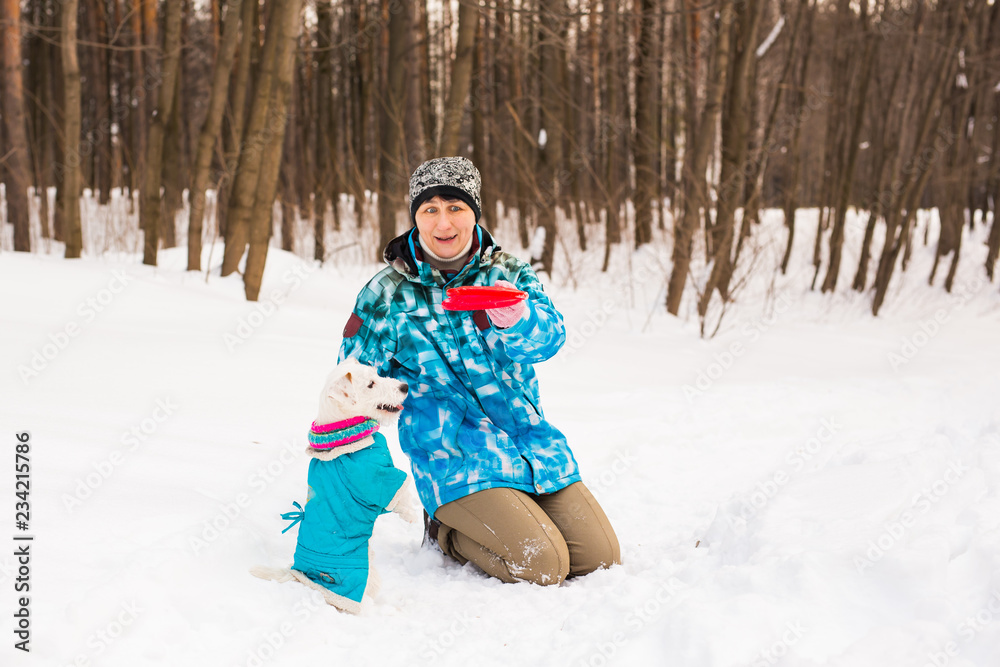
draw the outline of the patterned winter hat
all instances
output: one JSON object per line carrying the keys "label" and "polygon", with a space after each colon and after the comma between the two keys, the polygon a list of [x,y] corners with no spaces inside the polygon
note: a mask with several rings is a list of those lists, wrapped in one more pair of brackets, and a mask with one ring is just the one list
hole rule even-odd
{"label": "patterned winter hat", "polygon": [[481,201],[480,197],[481,175],[475,165],[469,159],[462,157],[441,157],[426,161],[413,172],[409,182],[409,192],[411,219],[415,225],[415,214],[421,204],[436,195],[448,195],[458,197],[473,209],[477,224],[481,216]]}

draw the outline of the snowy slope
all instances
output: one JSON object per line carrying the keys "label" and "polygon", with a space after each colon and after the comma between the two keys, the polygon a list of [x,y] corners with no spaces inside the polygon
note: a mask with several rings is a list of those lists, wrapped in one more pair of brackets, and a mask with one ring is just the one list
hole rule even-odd
{"label": "snowy slope", "polygon": [[[619,532],[625,565],[551,588],[502,584],[420,547],[421,529],[392,516],[379,519],[373,542],[384,588],[365,616],[351,617],[320,604],[304,587],[253,579],[249,566],[289,564],[296,540],[277,516],[305,497],[305,436],[323,379],[335,362],[341,331],[357,290],[378,267],[356,263],[319,269],[287,253],[271,251],[261,304],[245,303],[240,280],[185,273],[183,250],[165,251],[159,268],[142,267],[133,254],[68,262],[52,256],[0,254],[0,425],[12,449],[15,430],[32,431],[32,658],[12,649],[14,563],[11,548],[0,548],[0,616],[5,619],[1,664],[88,665],[692,665],[990,666],[1000,653],[1000,295],[981,279],[980,237],[968,238],[955,296],[925,285],[931,250],[918,247],[910,273],[898,279],[883,317],[871,319],[866,295],[809,293],[809,232],[803,227],[799,265],[773,286],[752,285],[713,340],[699,339],[697,321],[660,314],[663,249],[614,258],[620,266],[630,259],[634,277],[588,275],[590,255],[564,261],[549,289],[566,318],[570,342],[556,358],[538,367],[547,416],[570,438],[585,477]],[[780,221],[765,221],[763,262],[780,256]],[[4,515],[14,514],[12,454],[0,471]],[[390,428],[387,433],[399,467],[407,467]],[[845,256],[845,287],[855,259]]]}

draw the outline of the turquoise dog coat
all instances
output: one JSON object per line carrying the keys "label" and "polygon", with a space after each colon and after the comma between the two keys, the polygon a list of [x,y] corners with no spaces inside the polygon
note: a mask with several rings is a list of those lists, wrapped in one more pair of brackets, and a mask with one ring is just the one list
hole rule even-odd
{"label": "turquoise dog coat", "polygon": [[314,425],[309,435],[311,460],[308,475],[308,496],[304,510],[281,515],[293,522],[287,529],[300,522],[292,570],[303,575],[333,595],[324,595],[331,603],[340,608],[357,613],[369,583],[369,542],[376,517],[388,511],[406,479],[406,473],[394,467],[384,436],[373,430],[378,425],[355,419],[328,425]]}

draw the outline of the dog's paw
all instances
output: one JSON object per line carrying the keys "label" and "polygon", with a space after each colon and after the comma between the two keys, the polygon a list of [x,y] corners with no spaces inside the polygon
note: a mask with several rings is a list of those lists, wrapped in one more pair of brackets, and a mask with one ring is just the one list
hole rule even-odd
{"label": "dog's paw", "polygon": [[406,504],[406,505],[398,507],[394,510],[400,517],[409,523],[414,524],[420,523],[422,519],[422,514],[415,509],[412,505]]}
{"label": "dog's paw", "polygon": [[249,572],[254,576],[263,579],[281,582],[286,582],[290,581],[294,578],[290,568],[277,568],[258,565],[250,568]]}

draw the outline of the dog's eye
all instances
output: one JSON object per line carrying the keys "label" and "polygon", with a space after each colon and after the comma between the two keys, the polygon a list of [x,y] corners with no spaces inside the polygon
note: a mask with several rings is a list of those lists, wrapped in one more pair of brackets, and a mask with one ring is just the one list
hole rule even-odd
{"label": "dog's eye", "polygon": [[369,390],[370,389],[374,388],[375,384],[374,381],[371,381],[368,386]]}

